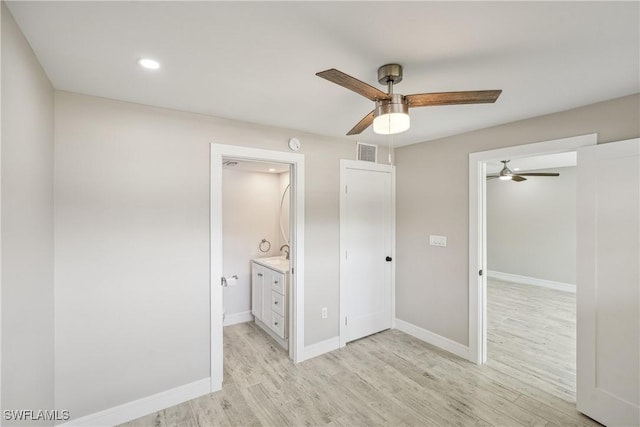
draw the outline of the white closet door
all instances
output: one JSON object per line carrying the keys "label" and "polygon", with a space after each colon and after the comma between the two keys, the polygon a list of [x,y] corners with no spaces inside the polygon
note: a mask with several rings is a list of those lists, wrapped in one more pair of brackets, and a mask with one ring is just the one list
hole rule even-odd
{"label": "white closet door", "polygon": [[391,283],[392,261],[386,259],[392,257],[392,170],[389,166],[344,161],[341,173],[341,284],[341,344],[390,328],[392,324],[392,288]]}
{"label": "white closet door", "polygon": [[640,139],[636,139],[578,149],[577,214],[578,240],[577,256],[578,273],[577,296],[577,410],[606,425],[636,426],[640,424],[640,303],[640,225]]}

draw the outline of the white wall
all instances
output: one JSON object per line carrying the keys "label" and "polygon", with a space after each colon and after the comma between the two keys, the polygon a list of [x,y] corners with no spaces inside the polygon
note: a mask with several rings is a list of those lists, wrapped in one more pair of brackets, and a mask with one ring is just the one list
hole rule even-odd
{"label": "white wall", "polygon": [[521,182],[493,180],[488,180],[486,189],[487,253],[488,270],[575,285],[576,281],[576,166],[553,169],[546,169],[538,172],[558,172],[560,177],[531,177]]}
{"label": "white wall", "polygon": [[[234,287],[224,288],[224,307],[227,320],[235,314],[251,311],[251,276],[250,259],[280,255],[278,242],[280,234],[279,227],[280,178],[279,174],[252,172],[223,168],[223,276],[237,275],[239,279]],[[264,253],[259,250],[260,241],[264,238],[272,244],[270,250]]]}
{"label": "white wall", "polygon": [[[53,150],[54,128],[54,91],[48,79],[5,5],[1,3],[1,63],[2,114],[1,121],[1,256],[2,392],[2,409],[54,409],[54,347],[53,216]],[[5,421],[2,413],[3,424],[12,425]]]}
{"label": "white wall", "polygon": [[60,405],[80,416],[209,377],[209,144],[213,142],[287,151],[287,140],[294,135],[302,141],[300,153],[305,155],[305,346],[338,336],[338,317],[320,319],[321,307],[328,307],[330,313],[338,313],[339,257],[339,160],[355,158],[355,141],[321,136],[63,92],[56,92],[56,183],[55,187],[56,267],[56,394]]}
{"label": "white wall", "polygon": [[[640,94],[621,98],[584,107],[400,148],[396,150],[397,178],[397,241],[396,312],[399,319],[466,346],[469,341],[468,296],[468,247],[469,153],[598,132],[599,143],[635,138],[640,135]],[[428,246],[429,233],[448,236],[448,246],[444,248]],[[450,113],[455,114],[455,106]]]}

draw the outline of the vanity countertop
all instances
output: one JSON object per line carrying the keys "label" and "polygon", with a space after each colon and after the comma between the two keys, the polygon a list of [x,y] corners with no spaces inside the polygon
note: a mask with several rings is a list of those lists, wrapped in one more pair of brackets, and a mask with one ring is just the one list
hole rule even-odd
{"label": "vanity countertop", "polygon": [[288,273],[290,268],[290,261],[283,256],[277,256],[275,257],[256,258],[252,260],[252,261],[271,269],[278,271],[282,273]]}

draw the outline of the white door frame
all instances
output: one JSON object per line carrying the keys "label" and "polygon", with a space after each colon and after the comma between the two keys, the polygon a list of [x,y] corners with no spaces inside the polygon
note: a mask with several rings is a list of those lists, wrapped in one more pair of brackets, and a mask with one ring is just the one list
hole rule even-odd
{"label": "white door frame", "polygon": [[212,392],[221,390],[223,378],[223,291],[221,280],[223,274],[222,189],[222,165],[223,157],[247,160],[287,163],[291,165],[291,173],[290,180],[292,184],[290,216],[294,224],[290,241],[295,243],[290,255],[291,261],[291,280],[292,322],[293,328],[289,335],[290,354],[295,364],[302,360],[304,344],[304,229],[305,159],[303,154],[212,143],[210,150],[210,288],[211,387]]}
{"label": "white door frame", "polygon": [[[395,292],[396,258],[395,252],[396,246],[396,195],[395,166],[362,161],[341,159],[340,162],[340,229],[346,221],[346,200],[344,196],[345,178],[346,169],[357,169],[371,171],[391,172],[391,256],[393,259],[391,266],[391,324],[391,328],[395,328]],[[345,310],[347,298],[344,270],[341,264],[340,270],[339,303],[339,335],[340,347],[346,346],[346,332],[344,318],[346,314]],[[343,233],[340,231],[340,265],[345,258],[346,244]]]}
{"label": "white door frame", "polygon": [[[487,348],[486,277],[487,273],[486,250],[486,162],[574,151],[581,147],[597,145],[597,133],[585,135],[497,149],[469,154],[469,306],[469,360],[478,364],[484,364],[487,359]],[[479,275],[480,270],[484,273]]]}

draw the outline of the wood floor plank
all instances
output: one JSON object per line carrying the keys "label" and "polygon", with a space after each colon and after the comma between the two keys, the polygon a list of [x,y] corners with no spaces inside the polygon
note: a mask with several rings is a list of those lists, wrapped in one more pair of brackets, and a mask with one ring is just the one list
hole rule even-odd
{"label": "wood floor plank", "polygon": [[255,324],[248,323],[224,327],[224,385],[222,390],[126,423],[125,427],[212,426],[474,426],[583,426],[594,427],[600,424],[577,412],[575,405],[575,294],[501,282],[490,282],[488,304],[489,362],[479,366],[396,330],[388,330],[354,342],[341,349],[295,365],[289,360],[286,352]]}

